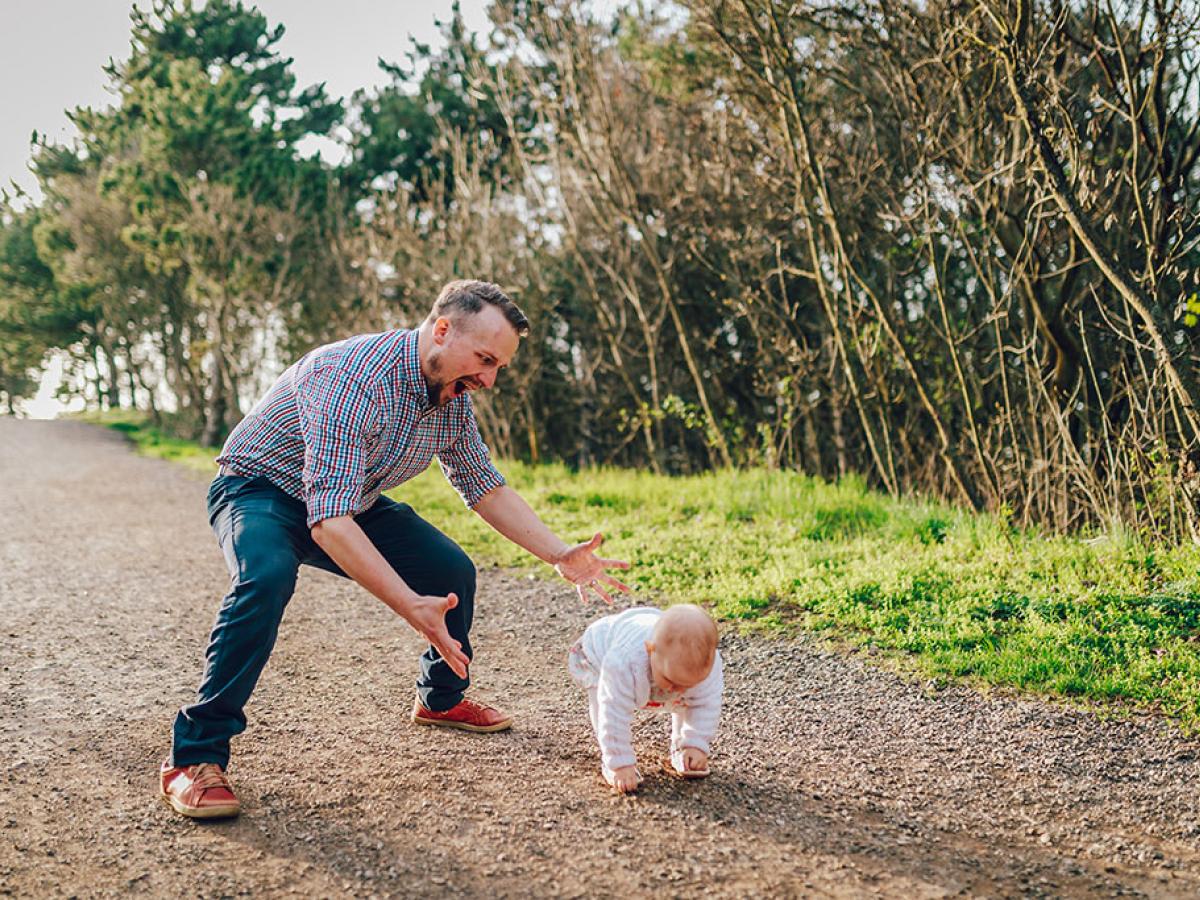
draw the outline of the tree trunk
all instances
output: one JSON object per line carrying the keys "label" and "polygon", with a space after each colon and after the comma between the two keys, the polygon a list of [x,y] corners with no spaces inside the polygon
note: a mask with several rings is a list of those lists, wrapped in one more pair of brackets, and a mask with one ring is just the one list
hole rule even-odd
{"label": "tree trunk", "polygon": [[1086,218],[1068,183],[1060,161],[1051,146],[1031,101],[1031,91],[1018,71],[1016,61],[1007,55],[1004,61],[1009,86],[1023,121],[1034,144],[1038,160],[1047,176],[1049,190],[1072,229],[1092,259],[1105,277],[1138,315],[1151,341],[1155,357],[1187,419],[1194,439],[1200,439],[1200,412],[1197,399],[1200,395],[1196,382],[1185,366],[1178,365],[1171,352],[1165,334],[1172,329],[1153,298],[1146,295],[1101,245],[1095,228]]}

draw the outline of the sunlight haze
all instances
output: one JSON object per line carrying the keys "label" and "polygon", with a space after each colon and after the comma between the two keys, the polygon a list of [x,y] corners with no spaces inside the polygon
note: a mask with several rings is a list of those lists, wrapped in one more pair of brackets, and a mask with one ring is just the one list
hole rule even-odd
{"label": "sunlight haze", "polygon": [[[59,143],[71,140],[75,132],[64,111],[79,106],[103,106],[111,102],[103,67],[109,60],[128,56],[131,4],[125,0],[15,0],[4,3],[5,27],[0,43],[0,183],[6,189],[13,183],[37,200],[41,195],[28,166],[31,134],[35,131]],[[264,0],[255,4],[273,26],[282,22],[287,29],[277,47],[292,60],[299,87],[324,81],[331,96],[347,97],[359,88],[381,84],[386,78],[376,65],[379,58],[403,62],[412,38],[436,45],[439,35],[434,21],[450,19],[453,0],[430,0],[420,3],[381,2],[377,0],[342,0],[334,5],[293,0]],[[487,27],[486,0],[462,0],[461,7],[468,28],[478,31]],[[309,152],[319,149],[327,160],[336,156],[336,148],[325,145],[301,148]]]}
{"label": "sunlight haze", "polygon": [[[38,203],[42,196],[29,166],[31,137],[34,131],[55,143],[69,143],[76,133],[65,112],[78,106],[105,106],[112,102],[103,68],[111,60],[128,56],[131,4],[125,0],[17,0],[5,4],[5,29],[0,44],[0,188],[12,192],[14,185]],[[356,90],[386,82],[377,60],[403,61],[413,39],[436,45],[440,38],[436,22],[450,19],[453,0],[431,0],[419,4],[355,0],[326,4],[281,0],[263,0],[255,5],[266,15],[271,26],[282,22],[286,29],[277,47],[292,60],[299,89],[323,81],[331,97],[348,97]],[[38,395],[22,404],[25,414],[35,418],[51,418],[61,412],[83,407],[80,401],[65,406],[54,395],[62,372],[62,359],[50,358]],[[478,32],[487,28],[486,0],[462,0],[461,7],[467,27]],[[317,151],[329,162],[337,162],[342,152],[332,140],[310,138],[299,146],[305,156]]]}

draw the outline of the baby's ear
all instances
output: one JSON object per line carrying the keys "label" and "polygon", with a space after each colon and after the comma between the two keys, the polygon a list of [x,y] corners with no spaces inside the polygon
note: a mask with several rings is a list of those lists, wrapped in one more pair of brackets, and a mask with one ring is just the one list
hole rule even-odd
{"label": "baby's ear", "polygon": [[654,642],[650,641],[645,641],[644,644],[647,653],[653,653],[655,648]]}

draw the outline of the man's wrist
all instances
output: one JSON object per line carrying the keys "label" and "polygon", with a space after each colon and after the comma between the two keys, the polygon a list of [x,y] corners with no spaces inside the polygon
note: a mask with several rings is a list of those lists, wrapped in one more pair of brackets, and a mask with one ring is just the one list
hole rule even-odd
{"label": "man's wrist", "polygon": [[408,618],[415,607],[418,596],[412,589],[407,587],[398,591],[392,596],[390,604],[394,611],[403,617]]}

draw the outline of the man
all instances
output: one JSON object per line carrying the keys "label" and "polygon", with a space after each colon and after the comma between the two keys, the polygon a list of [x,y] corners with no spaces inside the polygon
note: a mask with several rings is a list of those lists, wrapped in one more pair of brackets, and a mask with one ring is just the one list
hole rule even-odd
{"label": "man", "polygon": [[456,281],[445,286],[420,328],[357,336],[315,349],[289,368],[230,435],[217,461],[222,468],[208,491],[208,513],[231,575],[231,585],[219,610],[206,653],[206,666],[196,702],[181,709],[175,719],[172,755],[159,769],[162,797],[179,813],[194,818],[233,816],[241,809],[226,775],[231,738],[245,729],[244,708],[269,657],[301,563],[351,578],[399,614],[431,643],[422,657],[412,718],[415,723],[493,733],[511,727],[511,716],[464,697],[472,652],[469,641],[476,572],[465,552],[406,505],[380,495],[425,470],[434,456],[466,504],[504,536],[553,566],[585,598],[589,588],[611,603],[605,588],[628,589],[605,570],[629,564],[595,556],[602,535],[569,547],[546,526],[494,468],[474,417],[469,393],[492,387],[528,332],[528,318],[496,285],[477,281]]}

